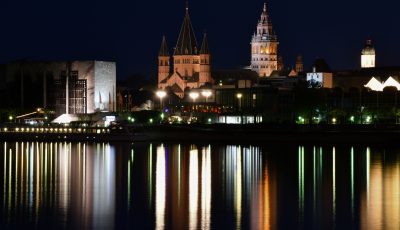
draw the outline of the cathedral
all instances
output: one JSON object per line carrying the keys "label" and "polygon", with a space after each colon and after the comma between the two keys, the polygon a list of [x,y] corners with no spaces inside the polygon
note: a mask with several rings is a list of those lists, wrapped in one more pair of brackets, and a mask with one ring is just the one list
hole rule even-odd
{"label": "cathedral", "polygon": [[258,73],[259,77],[269,77],[273,71],[278,70],[278,42],[277,37],[274,32],[272,28],[272,24],[267,11],[267,5],[268,4],[264,3],[263,11],[260,19],[258,23],[256,31],[252,37],[251,46],[251,64],[250,69]]}
{"label": "cathedral", "polygon": [[210,61],[211,57],[206,34],[204,34],[203,40],[200,48],[198,47],[196,37],[190,20],[188,7],[186,7],[186,12],[174,52],[172,58],[173,61],[171,65],[170,59],[171,59],[166,39],[167,38],[163,37],[158,59],[158,88],[170,90],[178,96],[183,98],[187,89],[198,88],[208,84],[213,84],[213,80],[211,76],[211,72]]}

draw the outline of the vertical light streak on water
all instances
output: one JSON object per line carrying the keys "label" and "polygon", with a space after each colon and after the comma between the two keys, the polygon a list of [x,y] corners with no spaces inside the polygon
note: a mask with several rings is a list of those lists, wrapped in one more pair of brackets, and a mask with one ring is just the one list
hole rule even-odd
{"label": "vertical light streak on water", "polygon": [[299,188],[298,189],[298,197],[299,205],[298,203],[299,209],[299,221],[302,222],[303,222],[304,214],[304,148],[303,146],[299,146],[298,155],[299,153],[298,166],[298,181],[299,179],[298,184]]}
{"label": "vertical light streak on water", "polygon": [[[41,201],[40,188],[41,188],[40,184],[41,182],[40,171],[41,167],[40,162],[40,154],[38,150],[36,150],[36,176],[35,174],[36,184],[35,201],[36,201],[35,208],[35,214],[36,220],[35,218],[35,223],[38,223],[39,215],[39,211],[40,207],[39,205]],[[35,147],[33,141],[30,145],[31,147],[31,151],[35,152]]]}
{"label": "vertical light streak on water", "polygon": [[88,196],[86,195],[87,193],[87,176],[86,178],[87,170],[87,160],[86,147],[86,143],[84,143],[83,146],[83,183],[83,187],[81,197],[82,195],[82,201],[84,205],[84,209],[87,209]]}
{"label": "vertical light streak on water", "polygon": [[9,180],[8,189],[8,214],[10,213],[12,208],[11,202],[12,194],[11,196],[12,192],[12,186],[11,188],[12,182],[12,149],[10,149],[9,152],[9,169],[8,176],[9,178],[8,182]]}
{"label": "vertical light streak on water", "polygon": [[[48,193],[48,191],[47,193],[48,189],[48,154],[47,149],[45,146],[44,153],[45,157],[44,164],[44,172],[45,170],[44,177],[44,183],[45,191],[44,191],[46,198]],[[41,143],[41,153],[43,150],[43,143]],[[47,198],[46,200],[48,200]]]}
{"label": "vertical light streak on water", "polygon": [[332,154],[332,189],[332,212],[333,224],[335,227],[336,219],[336,151],[335,147],[333,147]]}
{"label": "vertical light streak on water", "polygon": [[241,152],[242,148],[243,147],[239,146],[236,148],[235,155],[235,173],[234,171],[235,179],[235,199],[236,219],[236,229],[240,229],[241,225],[242,209],[242,150]]}
{"label": "vertical light streak on water", "polygon": [[25,202],[24,198],[25,196],[24,192],[26,188],[24,188],[25,180],[25,158],[24,150],[23,141],[21,144],[21,150],[18,154],[22,155],[21,156],[21,170],[20,174],[21,178],[20,183],[20,192],[19,190],[20,196],[20,200],[19,206],[22,207],[23,207],[24,202]]}
{"label": "vertical light streak on water", "polygon": [[131,163],[129,158],[128,162],[128,166],[127,181],[128,190],[127,195],[127,206],[128,210],[130,209],[131,197]]}
{"label": "vertical light streak on water", "polygon": [[264,201],[263,208],[263,230],[267,230],[271,229],[271,218],[270,201],[269,184],[268,165],[265,166],[264,176],[265,180],[263,184],[264,185],[263,196],[263,203]]}
{"label": "vertical light streak on water", "polygon": [[15,158],[15,173],[14,180],[15,178],[14,187],[15,194],[14,201],[14,208],[17,208],[18,201],[19,197],[18,186],[19,184],[18,179],[19,175],[18,170],[18,160],[19,148],[19,144],[17,141],[16,145]]}
{"label": "vertical light streak on water", "polygon": [[149,209],[151,209],[153,201],[152,203],[152,200],[153,196],[152,191],[153,182],[152,178],[153,174],[153,163],[152,165],[153,159],[153,146],[154,145],[150,144],[149,149],[149,163],[148,167],[149,169],[148,174],[149,182],[148,180],[149,192]]}
{"label": "vertical light streak on water", "polygon": [[157,146],[156,165],[156,176],[155,180],[156,180],[155,194],[156,198],[155,205],[155,219],[156,217],[155,229],[159,230],[160,229],[164,229],[165,227],[165,220],[166,198],[166,161],[165,150],[163,145],[162,145],[158,147]]}
{"label": "vertical light streak on water", "polygon": [[210,146],[203,148],[202,155],[202,176],[201,197],[201,201],[202,205],[201,210],[202,210],[201,219],[201,229],[210,229],[211,206],[211,183],[212,179],[211,174],[211,167]]}
{"label": "vertical light streak on water", "polygon": [[351,150],[351,162],[350,160],[351,168],[351,213],[352,221],[354,218],[354,187],[354,147],[352,147]]}
{"label": "vertical light streak on water", "polygon": [[181,201],[181,146],[179,143],[178,148],[178,160],[177,158],[178,162],[178,207],[180,207]]}
{"label": "vertical light streak on water", "polygon": [[53,178],[54,174],[53,167],[53,155],[52,150],[48,148],[49,146],[49,145],[47,142],[45,145],[46,152],[49,152],[50,160],[49,159],[50,165],[50,193],[52,197],[50,201],[50,205],[53,206],[54,197],[53,188]]}
{"label": "vertical light streak on water", "polygon": [[33,199],[34,193],[33,189],[34,183],[34,152],[29,150],[29,144],[27,143],[26,149],[27,147],[27,152],[29,152],[29,164],[30,162],[29,171],[29,210],[30,216],[29,214],[30,218],[32,215],[31,215],[33,211]]}
{"label": "vertical light streak on water", "polygon": [[370,148],[368,147],[366,151],[366,184],[367,200],[367,207],[369,207],[369,203],[370,189]]}
{"label": "vertical light streak on water", "polygon": [[[54,148],[53,147],[53,143],[50,143],[50,147],[51,151],[54,149],[54,173],[55,171],[54,180],[54,192],[55,196],[57,196],[58,192],[59,178],[58,179],[59,173],[59,161],[58,163],[59,155],[57,142],[54,146]],[[56,197],[57,202],[58,202],[58,197]]]}
{"label": "vertical light streak on water", "polygon": [[189,229],[197,229],[198,202],[199,194],[199,179],[198,158],[198,151],[197,149],[193,149],[191,150],[190,151],[189,172]]}
{"label": "vertical light streak on water", "polygon": [[3,158],[4,164],[3,181],[3,200],[4,212],[6,212],[6,207],[7,192],[6,194],[7,188],[7,156],[7,144],[5,141],[4,146],[4,151]]}
{"label": "vertical light streak on water", "polygon": [[316,179],[316,149],[317,148],[313,147],[313,211],[315,216],[316,212],[316,182],[317,184]]}

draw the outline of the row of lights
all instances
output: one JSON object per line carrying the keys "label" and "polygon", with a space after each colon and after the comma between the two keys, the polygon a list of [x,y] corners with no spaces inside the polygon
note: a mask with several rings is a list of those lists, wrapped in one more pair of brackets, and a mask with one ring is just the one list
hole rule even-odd
{"label": "row of lights", "polygon": [[[14,132],[21,133],[30,133],[28,132],[35,133],[87,133],[87,129],[82,129],[80,128],[76,129],[68,128],[70,129],[64,128],[16,128],[15,127]],[[95,133],[108,133],[111,131],[108,129],[96,129]],[[5,127],[2,131],[5,132],[9,132],[10,130],[9,128]]]}

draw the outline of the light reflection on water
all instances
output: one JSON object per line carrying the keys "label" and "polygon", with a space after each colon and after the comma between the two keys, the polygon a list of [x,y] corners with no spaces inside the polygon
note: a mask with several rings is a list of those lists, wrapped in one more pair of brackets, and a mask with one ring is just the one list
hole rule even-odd
{"label": "light reflection on water", "polygon": [[1,214],[0,224],[7,224],[11,227],[92,228],[107,228],[136,227],[162,229],[221,229],[265,229],[288,228],[306,229],[345,228],[378,229],[400,229],[400,151],[395,148],[375,148],[356,146],[265,146],[169,144],[136,144],[76,143],[56,142],[52,143],[26,142],[3,143],[0,149],[1,177]]}

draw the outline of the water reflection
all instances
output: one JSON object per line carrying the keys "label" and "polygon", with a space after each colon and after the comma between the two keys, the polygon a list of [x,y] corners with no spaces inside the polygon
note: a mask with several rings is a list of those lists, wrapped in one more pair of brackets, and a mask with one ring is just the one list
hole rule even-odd
{"label": "water reflection", "polygon": [[359,146],[274,146],[187,144],[151,144],[65,143],[17,142],[13,143],[3,143],[0,149],[1,181],[1,224],[7,224],[13,227],[96,228],[191,229],[217,229],[221,228],[236,229],[325,229],[329,228],[400,229],[400,151],[394,148],[374,148]]}
{"label": "water reflection", "polygon": [[[115,155],[114,148],[109,145],[98,145],[96,150],[86,144],[56,143],[36,143],[18,142],[16,143],[4,143],[4,151],[1,155],[4,166],[3,180],[4,214],[6,219],[5,223],[42,225],[48,217],[55,217],[54,221],[58,225],[66,227],[70,217],[82,226],[101,227],[108,228],[113,221],[115,205]],[[27,222],[18,223],[16,213],[24,214],[27,218]]]}

